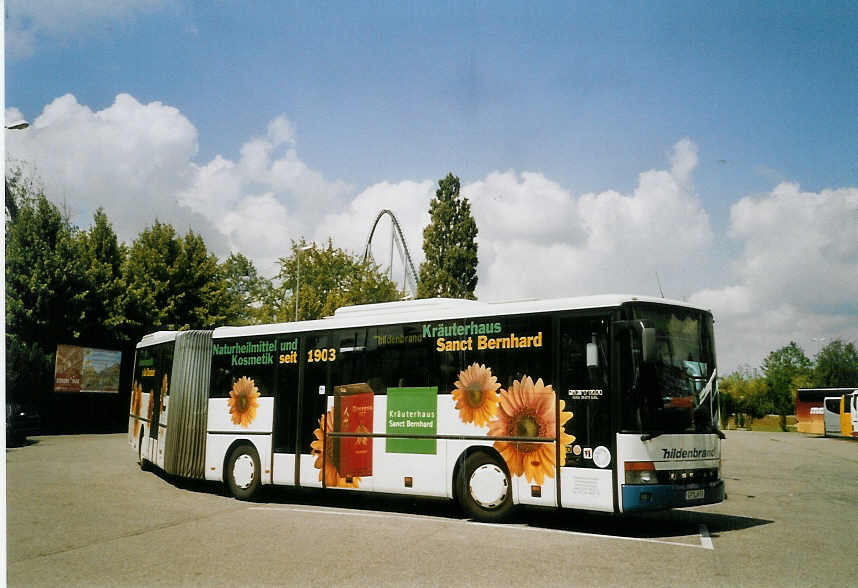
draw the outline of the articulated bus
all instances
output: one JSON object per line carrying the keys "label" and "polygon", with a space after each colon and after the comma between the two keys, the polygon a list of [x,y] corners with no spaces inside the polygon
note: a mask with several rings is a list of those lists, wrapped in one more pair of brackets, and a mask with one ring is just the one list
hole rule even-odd
{"label": "articulated bus", "polygon": [[463,300],[431,299],[347,307],[322,320],[193,331],[152,333],[137,344],[128,437],[142,467],[153,464],[172,475],[223,482],[238,499],[253,499],[262,485],[272,484],[451,498],[477,521],[501,521],[516,504],[622,513],[717,503],[724,499],[712,313],[682,302],[643,297],[608,295],[577,298],[490,303]]}

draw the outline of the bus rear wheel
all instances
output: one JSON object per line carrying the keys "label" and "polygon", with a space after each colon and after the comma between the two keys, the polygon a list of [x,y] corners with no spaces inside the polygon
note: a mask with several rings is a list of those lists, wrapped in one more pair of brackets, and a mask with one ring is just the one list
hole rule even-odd
{"label": "bus rear wheel", "polygon": [[458,488],[457,497],[461,508],[474,519],[483,522],[500,522],[508,517],[512,509],[512,491],[510,477],[506,467],[492,456],[482,452],[478,452],[467,456],[458,474],[457,484]]}
{"label": "bus rear wheel", "polygon": [[239,500],[252,500],[256,495],[260,487],[260,461],[254,446],[249,443],[243,443],[236,446],[231,453],[227,461],[225,475],[226,483],[232,495]]}

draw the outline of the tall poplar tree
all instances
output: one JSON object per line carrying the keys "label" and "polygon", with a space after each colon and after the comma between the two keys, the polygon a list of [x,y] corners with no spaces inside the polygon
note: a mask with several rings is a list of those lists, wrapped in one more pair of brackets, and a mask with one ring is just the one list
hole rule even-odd
{"label": "tall poplar tree", "polygon": [[450,172],[445,178],[439,180],[439,187],[430,204],[430,222],[425,228],[423,234],[423,246],[425,261],[420,265],[417,298],[443,297],[473,299],[477,282],[477,247],[476,238],[478,230],[467,198],[460,195],[460,179]]}

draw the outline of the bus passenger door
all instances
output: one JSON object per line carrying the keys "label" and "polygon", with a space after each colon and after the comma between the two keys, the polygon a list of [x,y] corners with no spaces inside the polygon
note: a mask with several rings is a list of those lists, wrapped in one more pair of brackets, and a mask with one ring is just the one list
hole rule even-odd
{"label": "bus passenger door", "polygon": [[839,435],[841,431],[840,415],[841,397],[824,397],[824,435]]}
{"label": "bus passenger door", "polygon": [[560,506],[610,512],[614,510],[613,491],[614,486],[613,473],[616,462],[616,445],[613,434],[608,374],[610,353],[608,334],[609,322],[607,317],[582,316],[559,318],[558,368],[560,373],[557,388],[559,398],[565,402],[564,411],[574,414],[565,424],[565,432],[574,436],[575,440],[560,452]]}
{"label": "bus passenger door", "polygon": [[296,436],[298,419],[299,377],[301,354],[299,335],[282,335],[277,338],[277,378],[274,408],[273,435],[272,482],[278,485],[294,485],[296,480],[297,461],[296,454]]}
{"label": "bus passenger door", "polygon": [[851,436],[858,437],[858,390],[855,390],[851,395],[851,421],[852,427]]}
{"label": "bus passenger door", "polygon": [[[328,431],[332,430],[332,415],[327,406],[327,398],[331,387],[330,368],[337,358],[338,351],[335,347],[332,336],[327,334],[310,334],[302,337],[303,347],[301,360],[302,374],[301,378],[300,419],[298,424],[297,447],[296,454],[299,460],[299,482],[301,486],[322,487],[321,464],[325,461],[322,455],[327,449],[329,462],[331,438],[323,439],[321,426],[324,420]],[[315,467],[318,461],[320,468]]]}

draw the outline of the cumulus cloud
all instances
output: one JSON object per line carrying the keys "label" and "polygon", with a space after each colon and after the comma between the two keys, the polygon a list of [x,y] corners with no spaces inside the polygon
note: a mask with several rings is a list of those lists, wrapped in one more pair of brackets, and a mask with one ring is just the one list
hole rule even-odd
{"label": "cumulus cloud", "polygon": [[284,116],[278,116],[269,123],[265,135],[250,139],[241,146],[239,160],[234,162],[219,155],[205,165],[189,164],[190,185],[177,193],[178,202],[208,220],[221,234],[228,249],[239,251],[257,262],[257,266],[264,275],[274,275],[277,269],[276,260],[289,252],[290,240],[311,235],[310,227],[323,226],[321,219],[332,210],[338,210],[345,206],[354,189],[345,182],[328,180],[320,173],[310,168],[299,158],[295,144],[294,125]]}
{"label": "cumulus cloud", "polygon": [[212,233],[205,220],[176,203],[176,194],[188,181],[188,164],[197,151],[197,130],[177,109],[158,102],[142,104],[130,95],[120,94],[110,106],[98,112],[78,103],[74,95],[68,94],[52,101],[26,130],[6,133],[8,165],[19,165],[42,181],[49,197],[68,208],[72,222],[87,227],[96,208],[103,206],[121,239],[130,241],[144,227],[157,219],[168,220],[182,230],[192,227],[210,237]]}
{"label": "cumulus cloud", "polygon": [[[68,209],[73,223],[86,228],[97,206],[105,209],[121,240],[129,242],[156,219],[172,223],[181,234],[190,229],[202,234],[211,250],[222,256],[235,249],[253,259],[266,276],[276,273],[276,259],[288,252],[290,239],[313,235],[323,215],[345,208],[354,189],[344,182],[328,180],[305,164],[296,153],[294,125],[284,116],[275,117],[261,136],[249,139],[241,148],[238,162],[219,155],[202,165],[194,162],[197,151],[197,128],[177,109],[159,102],[143,104],[128,94],[119,94],[111,106],[95,112],[69,93],[49,103],[26,131],[7,133],[7,167],[22,166],[26,172],[39,178],[48,196]],[[7,121],[20,116],[20,112],[13,108],[6,110]]]}
{"label": "cumulus cloud", "polygon": [[5,124],[8,125],[14,122],[24,119],[23,113],[19,109],[12,107],[6,108],[5,115]]}
{"label": "cumulus cloud", "polygon": [[731,207],[728,236],[744,244],[741,255],[733,262],[733,286],[700,290],[691,297],[691,301],[710,307],[721,320],[725,364],[732,366],[742,362],[757,366],[767,352],[796,340],[810,356],[818,350],[812,338],[858,340],[858,188],[823,190],[818,193],[802,192],[796,183],[781,183],[768,194],[744,197]]}
{"label": "cumulus cloud", "polygon": [[[312,235],[315,242],[323,242],[329,236],[334,237],[335,245],[362,255],[374,222],[381,210],[390,210],[397,219],[416,273],[424,257],[422,246],[422,231],[429,222],[429,204],[437,186],[433,181],[425,180],[420,182],[408,181],[397,183],[381,182],[368,187],[362,191],[345,207],[324,217]],[[373,258],[383,269],[387,269],[395,282],[401,286],[408,268],[404,267],[398,251],[394,248],[391,260],[391,240],[392,223],[388,215],[384,215],[375,226],[371,247]]]}
{"label": "cumulus cloud", "polygon": [[[757,365],[768,352],[796,339],[811,354],[817,350],[812,337],[858,339],[858,187],[806,192],[793,183],[781,183],[765,194],[741,198],[731,208],[729,230],[719,238],[734,240],[741,253],[725,266],[712,253],[713,234],[707,213],[694,188],[694,173],[699,164],[696,144],[686,138],[673,145],[663,168],[642,172],[633,191],[575,194],[539,172],[495,171],[462,185],[479,227],[479,298],[489,300],[529,297],[557,297],[612,292],[658,295],[655,273],[659,273],[666,295],[711,308],[716,316],[720,365],[725,372],[742,363]],[[181,233],[190,228],[202,234],[211,250],[223,257],[232,249],[252,258],[263,275],[275,275],[277,258],[288,253],[290,240],[303,237],[320,242],[332,236],[336,246],[361,253],[373,220],[381,209],[391,209],[398,218],[416,266],[422,259],[422,230],[429,223],[428,206],[438,185],[433,180],[380,181],[360,190],[311,168],[300,158],[294,123],[284,116],[275,117],[259,134],[244,141],[235,160],[219,155],[206,162],[197,162],[197,129],[178,109],[158,102],[143,104],[128,94],[119,94],[111,105],[96,112],[68,94],[52,101],[26,130],[6,133],[8,166],[20,165],[41,180],[49,197],[67,207],[75,224],[89,226],[94,208],[103,206],[122,240],[129,242],[156,218],[173,224]],[[386,267],[390,253],[390,223],[383,219],[374,242],[374,257]],[[14,107],[5,111],[7,122],[22,116]],[[401,280],[401,267],[395,257],[393,276]]]}
{"label": "cumulus cloud", "polygon": [[701,274],[699,259],[712,238],[707,214],[692,188],[691,174],[697,163],[696,146],[685,138],[674,146],[670,170],[652,170],[640,174],[636,189],[630,194],[608,191],[575,196],[540,174],[522,173],[491,174],[485,180],[464,186],[463,193],[473,196],[475,216],[480,228],[480,272],[479,295],[491,298],[565,296],[615,291],[656,294],[657,290],[655,272],[659,270],[663,277],[683,276],[670,283],[688,287],[687,276]]}
{"label": "cumulus cloud", "polygon": [[127,22],[138,15],[158,10],[166,3],[162,0],[112,0],[108,2],[101,0],[80,0],[73,2],[62,0],[7,0],[6,5],[7,14],[5,39],[7,56],[14,59],[25,58],[33,54],[37,49],[39,42],[47,38],[63,40],[75,39],[85,35],[90,35],[115,23]]}

